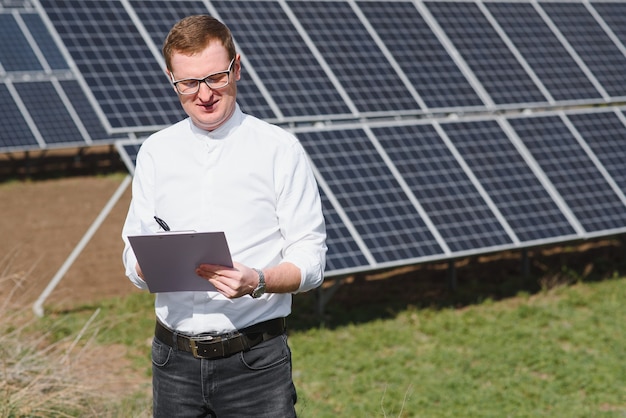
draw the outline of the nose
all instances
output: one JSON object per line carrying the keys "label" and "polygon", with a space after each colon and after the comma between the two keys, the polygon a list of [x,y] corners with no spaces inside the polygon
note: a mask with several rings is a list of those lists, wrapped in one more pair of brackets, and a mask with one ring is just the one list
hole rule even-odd
{"label": "nose", "polygon": [[199,87],[198,96],[202,101],[207,101],[211,98],[213,94],[213,91],[205,82],[201,82]]}

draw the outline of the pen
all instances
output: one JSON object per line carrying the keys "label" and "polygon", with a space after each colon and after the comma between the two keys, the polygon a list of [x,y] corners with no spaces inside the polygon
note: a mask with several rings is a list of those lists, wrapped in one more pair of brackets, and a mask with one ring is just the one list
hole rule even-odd
{"label": "pen", "polygon": [[154,218],[161,228],[165,231],[170,231],[170,229],[166,222],[160,218],[156,216],[154,216]]}

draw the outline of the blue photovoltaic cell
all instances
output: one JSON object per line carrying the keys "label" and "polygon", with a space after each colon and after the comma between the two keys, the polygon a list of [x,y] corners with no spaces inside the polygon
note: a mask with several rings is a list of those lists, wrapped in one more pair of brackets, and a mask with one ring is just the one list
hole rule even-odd
{"label": "blue photovoltaic cell", "polygon": [[124,151],[127,155],[129,157],[131,164],[132,162],[132,167],[129,167],[129,171],[135,172],[134,171],[134,169],[136,165],[136,161],[137,155],[142,144],[138,143],[134,143],[132,144],[124,144],[123,147]]}
{"label": "blue photovoltaic cell", "polygon": [[626,129],[623,123],[615,113],[611,112],[603,112],[601,113],[573,114],[567,116],[570,120],[616,183],[624,194],[626,194]]}
{"label": "blue photovoltaic cell", "polygon": [[12,15],[8,14],[0,14],[0,63],[5,71],[44,71],[40,63],[19,26]]}
{"label": "blue photovoltaic cell", "polygon": [[69,66],[53,39],[50,33],[44,24],[40,16],[32,13],[24,13],[20,15],[27,27],[29,31],[35,40],[39,49],[44,56],[50,69],[55,70],[64,70],[69,69]]}
{"label": "blue photovoltaic cell", "polygon": [[46,143],[50,144],[55,143],[67,143],[65,144],[80,143],[86,145],[82,136],[71,117],[66,107],[57,93],[53,85],[49,82],[31,82],[27,83],[15,83],[15,87]]}
{"label": "blue photovoltaic cell", "polygon": [[541,6],[547,13],[598,80],[611,97],[621,97],[626,96],[626,58],[582,3],[557,3],[541,2]]}
{"label": "blue photovoltaic cell", "polygon": [[0,131],[0,150],[15,148],[21,148],[28,149],[39,146],[24,117],[11,96],[7,88],[4,84],[0,84],[0,125],[2,128]]}
{"label": "blue photovoltaic cell", "polygon": [[595,1],[589,4],[598,12],[614,34],[618,37],[622,44],[626,45],[626,3],[622,2],[597,2]]}
{"label": "blue photovoltaic cell", "polygon": [[[154,43],[160,50],[169,31],[176,22],[186,16],[197,14],[208,14],[209,12],[204,3],[200,1],[180,1],[132,0],[131,4]],[[275,119],[276,116],[255,84],[246,72],[246,68],[242,67],[241,79],[237,83],[237,100],[243,111],[263,119]]]}
{"label": "blue photovoltaic cell", "polygon": [[301,2],[289,1],[288,4],[298,18],[305,30],[325,59],[360,112],[390,112],[419,110],[419,106],[364,26],[346,2],[332,1],[319,1]]}
{"label": "blue photovoltaic cell", "polygon": [[453,253],[481,248],[501,246],[512,242],[503,228],[431,124],[402,126],[374,128],[374,133],[397,168]]}
{"label": "blue photovoltaic cell", "polygon": [[532,68],[555,100],[562,101],[593,99],[601,99],[601,96],[565,48],[530,3],[496,3],[486,2],[485,5]]}
{"label": "blue photovoltaic cell", "polygon": [[352,116],[350,110],[311,51],[277,2],[239,1],[212,1],[220,16],[232,30],[245,55],[258,74],[267,89],[285,117],[314,117],[320,115],[335,115]]}
{"label": "blue photovoltaic cell", "polygon": [[163,126],[180,120],[183,114],[179,103],[162,69],[151,53],[134,24],[124,9],[121,2],[84,0],[64,0],[60,1],[42,0],[42,4],[60,36],[113,128],[144,128],[148,126]]}
{"label": "blue photovoltaic cell", "polygon": [[326,257],[326,272],[328,272],[351,269],[370,265],[353,238],[327,197],[323,190],[319,190],[322,202],[323,212],[326,224],[327,239],[326,242],[328,249]]}
{"label": "blue photovoltaic cell", "polygon": [[554,238],[577,234],[551,197],[502,130],[496,121],[483,121],[441,124],[443,129],[497,207],[513,230],[520,241],[524,242]]}
{"label": "blue photovoltaic cell", "polygon": [[453,60],[426,23],[416,8],[414,4],[406,2],[359,1],[358,5],[392,54],[423,100],[429,108],[441,108],[485,106]]}
{"label": "blue photovoltaic cell", "polygon": [[83,125],[88,132],[91,139],[95,141],[102,140],[110,141],[116,138],[127,137],[123,134],[109,134],[106,130],[84,93],[77,81],[73,80],[60,81],[61,86],[71,102]]}
{"label": "blue photovoltaic cell", "polygon": [[363,131],[355,129],[321,132],[297,133],[299,138],[341,206],[378,263],[393,262],[441,254],[442,250],[401,187],[381,157]]}
{"label": "blue photovoltaic cell", "polygon": [[626,208],[578,143],[573,135],[558,116],[528,118],[511,118],[509,121],[530,152],[587,232],[616,229],[626,227]]}
{"label": "blue photovoltaic cell", "polygon": [[518,61],[480,10],[476,4],[467,2],[429,2],[424,3],[472,70],[494,102],[499,105],[507,104],[544,103],[546,99]]}

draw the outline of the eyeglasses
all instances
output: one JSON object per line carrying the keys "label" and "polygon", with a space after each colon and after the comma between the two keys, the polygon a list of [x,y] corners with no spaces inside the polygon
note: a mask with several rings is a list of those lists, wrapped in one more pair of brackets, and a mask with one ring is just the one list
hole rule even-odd
{"label": "eyeglasses", "polygon": [[175,81],[172,74],[172,83],[180,94],[187,95],[195,94],[199,91],[201,82],[203,82],[212,90],[224,88],[230,83],[230,75],[235,59],[234,57],[230,62],[229,66],[227,70],[210,74],[201,79],[189,78]]}

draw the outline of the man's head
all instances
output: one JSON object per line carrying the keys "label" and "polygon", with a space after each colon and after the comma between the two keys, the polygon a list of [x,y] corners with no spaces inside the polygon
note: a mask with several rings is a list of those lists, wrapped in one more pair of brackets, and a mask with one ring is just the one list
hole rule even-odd
{"label": "man's head", "polygon": [[240,77],[240,58],[236,51],[230,30],[221,22],[207,15],[194,15],[182,19],[173,26],[164,43],[163,52],[166,64],[166,71],[176,90],[184,110],[199,128],[211,131],[219,127],[231,117],[236,107],[236,82]]}

